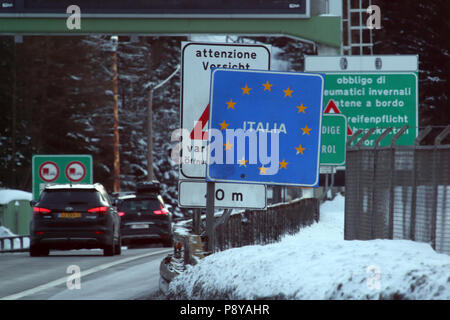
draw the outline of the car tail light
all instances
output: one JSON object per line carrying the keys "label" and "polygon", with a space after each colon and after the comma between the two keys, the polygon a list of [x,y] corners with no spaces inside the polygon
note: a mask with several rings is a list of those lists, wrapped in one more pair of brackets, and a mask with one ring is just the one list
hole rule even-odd
{"label": "car tail light", "polygon": [[95,235],[103,235],[104,233],[104,231],[95,231],[95,233],[94,231]]}
{"label": "car tail light", "polygon": [[118,215],[121,217],[125,215],[125,212],[120,211],[119,213],[118,211]]}
{"label": "car tail light", "polygon": [[33,214],[35,215],[49,213],[52,211],[50,210],[45,208],[35,207],[33,209]]}
{"label": "car tail light", "polygon": [[168,214],[168,210],[166,209],[161,205],[160,206],[160,210],[154,210],[153,213],[159,215],[163,215]]}
{"label": "car tail light", "polygon": [[97,207],[89,209],[88,212],[91,213],[106,214],[108,210],[108,207],[104,206],[100,207]]}
{"label": "car tail light", "polygon": [[42,235],[45,233],[42,231],[37,231],[36,230],[35,235]]}

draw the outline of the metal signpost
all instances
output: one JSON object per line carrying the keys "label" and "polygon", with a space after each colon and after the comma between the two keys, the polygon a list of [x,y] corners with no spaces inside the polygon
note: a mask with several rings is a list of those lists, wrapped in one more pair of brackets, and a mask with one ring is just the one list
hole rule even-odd
{"label": "metal signpost", "polygon": [[41,192],[47,184],[80,183],[93,183],[93,164],[91,155],[33,155],[32,162],[32,181],[33,199],[37,200]]}

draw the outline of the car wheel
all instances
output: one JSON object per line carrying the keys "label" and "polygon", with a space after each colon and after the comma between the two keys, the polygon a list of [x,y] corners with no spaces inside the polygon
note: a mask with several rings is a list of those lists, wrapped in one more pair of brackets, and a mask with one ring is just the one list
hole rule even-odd
{"label": "car wheel", "polygon": [[29,254],[31,257],[48,256],[49,254],[49,249],[47,248],[43,248],[39,246],[35,245],[31,245],[29,249]]}
{"label": "car wheel", "polygon": [[122,243],[120,235],[119,236],[118,241],[116,246],[115,249],[115,254],[117,255],[121,255],[121,247]]}
{"label": "car wheel", "polygon": [[163,242],[163,246],[166,247],[172,247],[173,245],[173,241],[171,237],[170,239]]}
{"label": "car wheel", "polygon": [[112,243],[105,246],[103,250],[104,257],[105,256],[113,256],[115,251],[114,248],[115,250],[114,242],[114,238],[112,238]]}

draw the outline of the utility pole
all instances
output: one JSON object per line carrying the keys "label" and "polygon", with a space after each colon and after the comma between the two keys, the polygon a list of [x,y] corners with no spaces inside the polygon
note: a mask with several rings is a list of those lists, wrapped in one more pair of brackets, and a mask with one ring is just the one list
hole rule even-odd
{"label": "utility pole", "polygon": [[161,82],[155,86],[150,85],[148,100],[147,117],[147,139],[148,143],[147,156],[147,177],[150,182],[154,179],[153,166],[153,141],[152,132],[153,104],[153,91],[161,87],[169,81],[180,69],[180,65],[178,65],[175,71],[171,75]]}
{"label": "utility pole", "polygon": [[120,192],[120,169],[119,146],[119,137],[118,124],[119,120],[118,109],[118,99],[117,76],[117,56],[118,40],[118,36],[111,36],[111,40],[113,51],[113,93],[114,107],[113,111],[114,117],[114,141],[113,145],[114,151],[114,177],[113,192]]}

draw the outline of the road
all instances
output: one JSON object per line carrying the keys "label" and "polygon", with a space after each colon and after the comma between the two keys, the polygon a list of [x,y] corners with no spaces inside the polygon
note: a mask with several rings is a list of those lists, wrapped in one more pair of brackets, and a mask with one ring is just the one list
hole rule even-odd
{"label": "road", "polygon": [[[159,265],[164,256],[174,249],[157,247],[134,249],[127,249],[123,247],[121,256],[104,257],[102,250],[51,251],[49,257],[29,257],[28,253],[10,253],[0,254],[0,300],[122,300],[149,299],[159,295]],[[75,273],[68,266],[79,266],[80,274],[79,289],[75,288],[69,289],[70,285],[76,287]]]}

